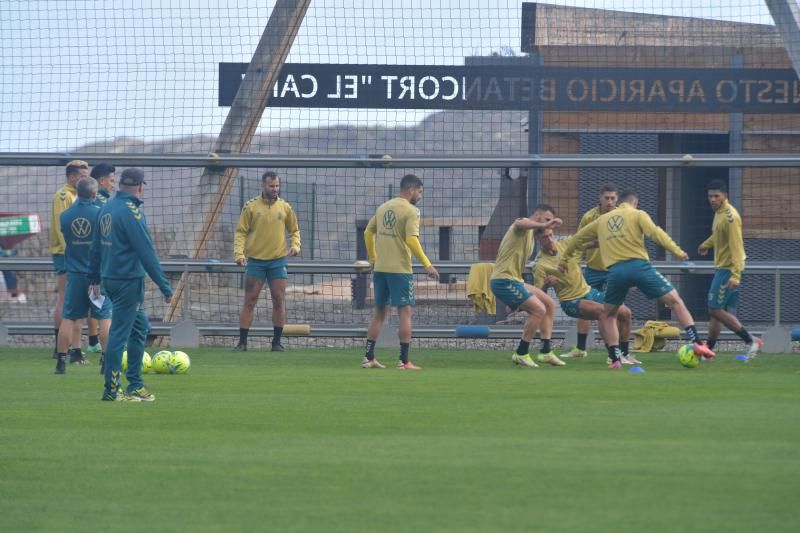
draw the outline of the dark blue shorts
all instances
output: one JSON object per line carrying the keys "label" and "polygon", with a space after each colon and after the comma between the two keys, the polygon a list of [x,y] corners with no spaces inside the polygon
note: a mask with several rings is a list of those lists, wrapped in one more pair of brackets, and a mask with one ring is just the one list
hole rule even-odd
{"label": "dark blue shorts", "polygon": [[492,279],[490,283],[491,289],[495,296],[499,299],[506,305],[515,310],[527,300],[534,294],[525,287],[524,283],[516,280],[504,278]]}
{"label": "dark blue shorts", "polygon": [[106,297],[101,309],[92,304],[88,294],[89,283],[87,274],[68,272],[67,276],[62,313],[63,318],[70,320],[77,320],[87,318],[90,310],[92,318],[100,320],[103,319],[110,319],[112,315],[112,307],[110,298]]}
{"label": "dark blue shorts", "polygon": [[735,311],[738,305],[739,297],[739,287],[733,288],[726,287],[731,275],[731,271],[726,269],[716,269],[708,295],[708,307],[712,309],[721,309],[731,311]]}
{"label": "dark blue shorts", "polygon": [[413,275],[406,273],[396,273],[374,272],[373,277],[374,301],[376,307],[383,307],[389,305],[396,307],[401,307],[415,304],[414,286]]}
{"label": "dark blue shorts", "polygon": [[608,275],[608,271],[602,271],[590,268],[591,267],[584,267],[583,274],[586,281],[589,286],[601,292],[605,290]]}
{"label": "dark blue shorts", "polygon": [[287,267],[288,263],[286,257],[270,260],[262,260],[250,258],[247,259],[246,274],[259,279],[268,283],[277,279],[288,279],[288,273]]}
{"label": "dark blue shorts", "polygon": [[650,262],[642,259],[634,259],[612,265],[608,271],[607,289],[605,293],[605,302],[614,305],[622,305],[630,287],[636,287],[650,299],[656,299],[670,292],[674,289],[670,282],[654,268]]}

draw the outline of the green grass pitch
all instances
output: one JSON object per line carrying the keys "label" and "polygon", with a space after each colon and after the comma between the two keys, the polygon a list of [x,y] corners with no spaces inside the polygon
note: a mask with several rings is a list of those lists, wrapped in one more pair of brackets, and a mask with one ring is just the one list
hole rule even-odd
{"label": "green grass pitch", "polygon": [[[102,383],[96,366],[69,367],[66,375],[55,377],[48,349],[0,349],[0,521],[3,531],[387,531],[700,532],[796,531],[798,481],[800,477],[800,355],[763,355],[749,365],[736,362],[730,353],[692,370],[682,368],[672,354],[645,354],[645,374],[607,370],[600,352],[562,368],[514,369],[506,352],[416,349],[411,357],[424,371],[360,370],[360,350],[293,350],[279,355],[255,350],[240,355],[219,347],[189,350],[193,365],[187,376],[149,375],[145,381],[158,397],[154,404],[100,402]],[[393,365],[394,350],[380,358]]]}

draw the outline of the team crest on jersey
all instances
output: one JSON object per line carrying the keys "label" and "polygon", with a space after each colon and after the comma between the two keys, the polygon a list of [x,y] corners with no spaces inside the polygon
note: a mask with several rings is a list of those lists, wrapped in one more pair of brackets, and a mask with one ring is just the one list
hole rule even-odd
{"label": "team crest on jersey", "polygon": [[608,219],[607,228],[610,232],[614,233],[618,232],[622,229],[624,225],[624,218],[618,215],[614,215]]}
{"label": "team crest on jersey", "polygon": [[283,214],[279,212],[277,215],[277,219],[280,220],[282,220],[283,216]]}
{"label": "team crest on jersey", "polygon": [[383,226],[388,229],[390,229],[394,227],[396,223],[396,216],[393,210],[388,210],[384,213],[383,220]]}
{"label": "team crest on jersey", "polygon": [[92,230],[92,226],[90,221],[85,218],[81,217],[73,220],[70,225],[71,230],[73,235],[78,238],[83,239],[89,236]]}
{"label": "team crest on jersey", "polygon": [[112,225],[112,217],[110,213],[105,213],[100,219],[100,231],[103,237],[108,237],[111,231]]}

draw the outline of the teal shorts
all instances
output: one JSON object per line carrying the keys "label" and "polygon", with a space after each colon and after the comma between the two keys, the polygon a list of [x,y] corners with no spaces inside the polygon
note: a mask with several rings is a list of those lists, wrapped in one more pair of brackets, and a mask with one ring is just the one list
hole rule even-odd
{"label": "teal shorts", "polygon": [[593,288],[592,287],[587,294],[580,298],[572,299],[574,300],[561,301],[561,309],[570,317],[578,319],[580,318],[580,302],[583,300],[593,301],[601,304],[605,302],[605,293]]}
{"label": "teal shorts", "polygon": [[515,280],[504,278],[492,279],[490,283],[491,289],[495,296],[505,304],[514,310],[518,309],[524,302],[535,295],[525,287],[524,283]]}
{"label": "teal shorts", "polygon": [[650,262],[642,259],[635,259],[618,263],[610,267],[608,271],[607,288],[605,292],[605,302],[610,304],[619,306],[623,304],[628,291],[632,287],[637,287],[648,299],[656,299],[670,292],[674,289],[670,282],[654,268]]}
{"label": "teal shorts", "polygon": [[731,271],[727,269],[716,269],[708,295],[708,307],[711,309],[721,309],[734,312],[737,307],[739,299],[739,286],[733,289],[726,286],[731,276]]}
{"label": "teal shorts", "polygon": [[584,278],[589,286],[600,291],[604,291],[606,284],[608,275],[608,271],[601,271],[593,269],[587,266],[583,271]]}
{"label": "teal shorts", "polygon": [[287,268],[288,262],[286,257],[270,260],[262,260],[250,258],[247,259],[246,274],[259,279],[268,283],[277,279],[288,279],[288,272]]}
{"label": "teal shorts", "polygon": [[112,307],[110,299],[106,296],[105,300],[101,308],[96,307],[91,301],[88,295],[89,282],[87,274],[68,272],[67,276],[62,313],[62,317],[69,320],[75,320],[84,319],[88,317],[91,310],[91,317],[98,320],[107,319],[111,319],[112,313]]}
{"label": "teal shorts", "polygon": [[66,274],[66,264],[65,255],[61,254],[55,255],[55,253],[52,257],[54,271],[58,274],[56,275],[61,275]]}
{"label": "teal shorts", "polygon": [[374,299],[376,307],[383,307],[389,305],[396,307],[402,307],[411,305],[415,305],[414,283],[412,274],[404,273],[396,273],[374,272],[373,277]]}

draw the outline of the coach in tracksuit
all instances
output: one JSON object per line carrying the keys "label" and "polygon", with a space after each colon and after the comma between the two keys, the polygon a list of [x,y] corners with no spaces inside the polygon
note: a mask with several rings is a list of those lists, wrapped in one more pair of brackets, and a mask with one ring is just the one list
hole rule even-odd
{"label": "coach in tracksuit", "polygon": [[[111,298],[114,312],[106,353],[104,401],[152,401],[156,398],[143,384],[141,368],[145,342],[150,326],[143,307],[145,275],[149,275],[162,292],[167,303],[171,301],[173,291],[161,267],[159,258],[154,248],[141,207],[145,182],[143,170],[136,168],[127,168],[121,175],[117,194],[104,205],[99,216],[99,231],[93,245],[100,253],[93,253],[90,280],[95,286],[101,279],[105,294]],[[122,353],[126,343],[128,367],[126,376],[129,383],[126,392],[119,391]]]}

